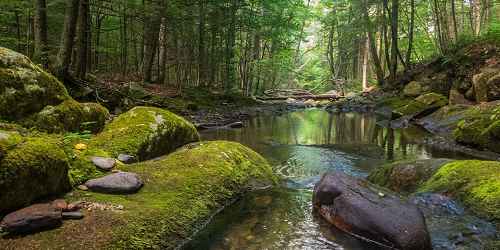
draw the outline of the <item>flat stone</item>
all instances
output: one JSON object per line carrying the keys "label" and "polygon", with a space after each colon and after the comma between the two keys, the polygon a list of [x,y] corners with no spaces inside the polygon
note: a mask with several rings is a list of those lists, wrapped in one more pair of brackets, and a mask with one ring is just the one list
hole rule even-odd
{"label": "flat stone", "polygon": [[62,212],[51,203],[45,203],[43,204],[36,204],[11,213],[6,216],[0,223],[0,227],[1,227],[3,231],[13,234],[27,234],[40,231],[42,230],[56,228],[62,224]]}
{"label": "flat stone", "polygon": [[136,161],[136,157],[131,155],[124,154],[120,154],[117,159],[123,163],[128,164],[135,163]]}
{"label": "flat stone", "polygon": [[137,174],[128,172],[120,172],[105,176],[100,178],[87,181],[85,184],[90,190],[94,192],[116,194],[125,194],[136,193],[143,185],[142,181]]}
{"label": "flat stone", "polygon": [[105,171],[109,171],[114,168],[116,164],[116,160],[112,158],[98,157],[92,157],[91,160],[94,164],[94,165],[100,169]]}
{"label": "flat stone", "polygon": [[62,218],[65,220],[78,220],[84,218],[84,217],[83,213],[79,212],[63,212],[62,214]]}
{"label": "flat stone", "polygon": [[84,185],[80,185],[77,187],[79,190],[86,191],[88,190],[88,187]]}

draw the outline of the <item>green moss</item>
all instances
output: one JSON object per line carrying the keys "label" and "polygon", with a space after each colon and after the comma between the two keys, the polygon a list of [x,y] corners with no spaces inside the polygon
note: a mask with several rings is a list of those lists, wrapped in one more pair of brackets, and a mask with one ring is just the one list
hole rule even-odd
{"label": "green moss", "polygon": [[499,120],[500,116],[500,103],[487,103],[470,108],[466,112],[463,119],[459,120],[457,128],[454,130],[453,137],[457,142],[468,145],[490,150],[496,152],[500,152],[500,124]]}
{"label": "green moss", "polygon": [[413,100],[409,98],[402,98],[397,96],[395,97],[386,98],[380,101],[377,105],[383,107],[388,107],[392,109],[396,109],[407,105],[409,105],[407,104]]}
{"label": "green moss", "polygon": [[415,115],[423,112],[427,110],[432,110],[444,106],[448,103],[447,98],[439,94],[433,93],[429,93],[420,96],[403,106],[397,108],[392,112],[398,116]]}
{"label": "green moss", "polygon": [[15,143],[17,144],[7,151],[0,163],[0,214],[4,213],[29,204],[38,199],[50,195],[62,193],[69,189],[68,172],[69,164],[65,153],[62,149],[60,138],[41,134],[36,136],[21,138],[16,136]]}
{"label": "green moss", "polygon": [[[88,242],[100,249],[175,249],[191,237],[199,229],[219,210],[250,189],[276,184],[277,180],[270,166],[264,158],[250,149],[238,143],[221,141],[205,142],[188,145],[161,159],[130,165],[119,166],[121,170],[138,173],[146,184],[138,193],[130,195],[113,195],[76,191],[67,197],[68,200],[82,200],[113,206],[122,205],[124,210],[112,211],[85,211],[86,217],[77,223],[65,222],[62,228],[29,236],[28,244],[34,244],[43,248],[74,248],[75,243],[67,239],[74,232],[86,231],[77,235],[78,242]],[[18,239],[18,247],[22,246],[23,239]]]}
{"label": "green moss", "polygon": [[104,131],[91,140],[89,146],[93,149],[100,149],[109,153],[114,157],[122,153],[136,156],[143,160],[154,158],[168,153],[185,144],[199,140],[199,136],[193,125],[182,118],[168,111],[162,109],[149,107],[136,107],[131,110],[121,115],[110,123],[106,125]]}
{"label": "green moss", "polygon": [[427,192],[439,192],[448,194],[459,199],[467,206],[480,215],[487,217],[497,222],[500,222],[500,162],[471,160],[467,161],[455,161],[444,166],[428,181],[418,191]]}
{"label": "green moss", "polygon": [[34,64],[25,56],[16,52],[0,47],[0,119],[15,120],[26,117],[41,110],[48,105],[56,105],[70,98],[63,84],[54,77]]}
{"label": "green moss", "polygon": [[104,126],[106,121],[109,117],[109,113],[107,109],[96,103],[79,103],[71,99],[70,99],[56,106],[47,106],[41,111],[23,122],[29,127],[34,127],[39,130],[51,133],[59,133],[69,131],[83,131],[87,130],[95,133],[101,131]]}

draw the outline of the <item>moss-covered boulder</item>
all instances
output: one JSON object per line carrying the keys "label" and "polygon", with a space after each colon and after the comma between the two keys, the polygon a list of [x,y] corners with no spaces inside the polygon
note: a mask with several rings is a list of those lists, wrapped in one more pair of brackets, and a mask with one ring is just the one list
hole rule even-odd
{"label": "moss-covered boulder", "polygon": [[93,138],[89,144],[90,148],[100,149],[110,154],[105,156],[117,157],[120,154],[126,154],[135,156],[141,160],[145,160],[164,155],[187,143],[194,142],[199,140],[199,135],[194,126],[182,118],[164,109],[149,107],[136,107],[131,110],[121,115],[105,126],[104,131]]}
{"label": "moss-covered boulder", "polygon": [[59,133],[67,131],[89,131],[96,133],[102,130],[106,121],[109,117],[109,113],[107,109],[99,104],[95,103],[79,103],[71,99],[69,99],[56,106],[46,106],[43,110],[29,118],[24,123],[28,126],[37,128],[39,130],[51,133]]}
{"label": "moss-covered boulder", "polygon": [[422,192],[435,192],[444,193],[460,200],[467,206],[471,208],[477,213],[495,221],[500,223],[500,162],[471,160],[465,161],[456,161],[445,165],[430,179],[418,190]]}
{"label": "moss-covered boulder", "polygon": [[380,186],[386,187],[394,191],[409,193],[413,192],[422,184],[430,178],[441,167],[451,161],[447,159],[429,159],[427,160],[414,160],[391,163],[378,168],[372,171],[368,177],[369,181]]}
{"label": "moss-covered boulder", "polygon": [[459,121],[455,130],[454,131],[453,136],[456,141],[463,144],[484,149],[490,150],[494,152],[500,153],[500,101],[485,103],[469,108],[466,112],[463,119]]}
{"label": "moss-covered boulder", "polygon": [[10,132],[0,131],[0,144],[4,155],[0,162],[0,214],[2,214],[27,205],[36,200],[49,195],[59,194],[66,191],[70,188],[68,177],[69,162],[61,144],[61,139],[46,135],[38,135],[30,137],[23,137],[15,132]]}
{"label": "moss-covered boulder", "polygon": [[41,110],[48,105],[57,105],[70,98],[63,84],[54,77],[30,61],[26,56],[8,49],[0,47],[0,119],[9,120],[15,120],[24,118]]}
{"label": "moss-covered boulder", "polygon": [[[138,173],[145,185],[138,193],[129,195],[113,195],[76,191],[68,198],[74,200],[84,200],[89,203],[97,203],[110,209],[103,211],[97,210],[85,211],[85,219],[76,223],[66,222],[60,229],[32,235],[13,241],[0,239],[0,245],[21,249],[34,245],[40,246],[41,249],[48,248],[57,249],[72,248],[76,245],[89,247],[93,249],[175,249],[189,239],[212,216],[241,194],[251,189],[275,184],[277,180],[270,166],[264,158],[250,149],[240,144],[232,142],[217,141],[191,144],[161,159],[118,167],[124,171]],[[122,205],[122,210],[111,209]]]}
{"label": "moss-covered boulder", "polygon": [[418,120],[417,123],[429,131],[446,137],[452,137],[453,132],[456,128],[459,122],[465,117],[470,106],[466,105],[448,105],[441,108],[435,112]]}
{"label": "moss-covered boulder", "polygon": [[406,85],[403,90],[403,94],[408,97],[416,97],[422,94],[423,90],[422,84],[420,82],[414,81],[412,81]]}
{"label": "moss-covered boulder", "polygon": [[472,80],[473,84],[473,89],[475,94],[475,98],[477,102],[485,102],[497,100],[500,96],[500,69],[494,68],[486,67],[481,69],[481,73],[474,75]]}
{"label": "moss-covered boulder", "polygon": [[407,104],[396,109],[392,112],[398,117],[405,116],[414,116],[428,113],[434,111],[439,108],[445,106],[448,102],[447,98],[439,94],[435,93],[430,93],[419,96],[415,99]]}

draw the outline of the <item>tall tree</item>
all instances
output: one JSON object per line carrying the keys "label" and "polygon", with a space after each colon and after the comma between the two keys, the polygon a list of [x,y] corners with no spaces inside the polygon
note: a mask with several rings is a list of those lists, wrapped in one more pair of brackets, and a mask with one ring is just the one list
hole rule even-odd
{"label": "tall tree", "polygon": [[68,75],[71,62],[72,53],[74,45],[74,39],[76,30],[80,0],[72,0],[67,2],[64,24],[64,29],[62,37],[62,42],[61,47],[59,51],[56,69],[60,78],[66,78]]}
{"label": "tall tree", "polygon": [[46,0],[36,0],[36,4],[35,27],[35,58],[39,60],[43,67],[46,69],[49,67],[48,43],[47,30],[47,11]]}

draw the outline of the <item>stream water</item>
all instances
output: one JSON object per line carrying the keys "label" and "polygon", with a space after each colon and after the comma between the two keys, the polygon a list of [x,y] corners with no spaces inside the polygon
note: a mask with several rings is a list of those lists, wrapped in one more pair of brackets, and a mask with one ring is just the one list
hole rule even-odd
{"label": "stream water", "polygon": [[[250,147],[263,155],[287,181],[283,186],[271,190],[255,192],[246,196],[226,209],[214,218],[211,223],[188,244],[184,249],[210,249],[215,250],[236,249],[379,249],[335,229],[313,213],[311,201],[313,187],[323,173],[334,170],[339,170],[358,177],[366,177],[371,170],[391,161],[406,159],[452,158],[465,158],[454,153],[436,151],[421,144],[422,140],[429,134],[419,128],[412,128],[395,130],[385,127],[374,115],[354,113],[330,113],[320,109],[308,109],[310,110],[292,112],[279,116],[260,116],[246,122],[245,128],[234,130],[211,130],[201,133],[204,140],[228,140],[237,141]],[[484,238],[489,239],[495,237],[495,226],[463,213],[455,217],[447,215],[444,219],[438,216],[427,215],[435,249],[456,249],[457,239],[463,233],[464,229],[457,229],[458,225],[480,230],[477,244],[468,245],[481,250]],[[461,220],[467,217],[466,221]]]}

